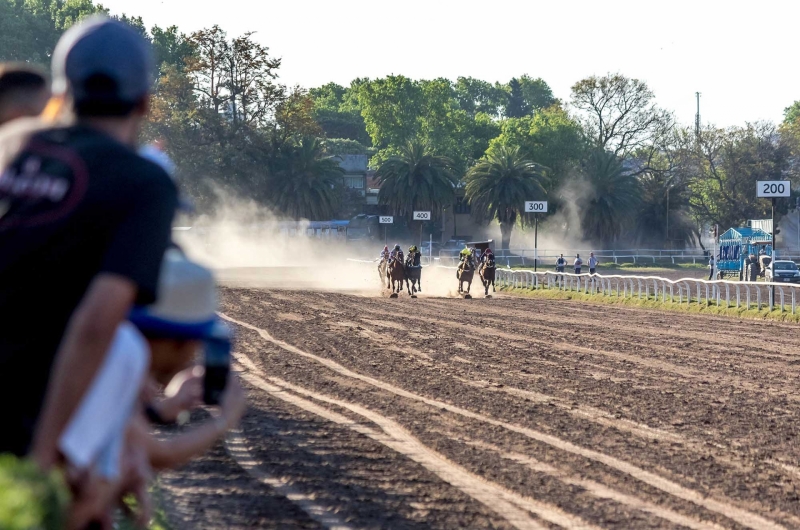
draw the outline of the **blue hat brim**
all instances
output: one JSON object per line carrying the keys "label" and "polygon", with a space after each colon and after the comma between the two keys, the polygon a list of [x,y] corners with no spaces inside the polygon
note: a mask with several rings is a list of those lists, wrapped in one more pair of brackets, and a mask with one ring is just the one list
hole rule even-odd
{"label": "blue hat brim", "polygon": [[176,322],[160,318],[149,313],[145,307],[138,307],[131,310],[127,319],[132,323],[144,334],[166,338],[190,340],[202,340],[210,338],[215,325],[218,319],[214,317],[208,320],[190,323]]}

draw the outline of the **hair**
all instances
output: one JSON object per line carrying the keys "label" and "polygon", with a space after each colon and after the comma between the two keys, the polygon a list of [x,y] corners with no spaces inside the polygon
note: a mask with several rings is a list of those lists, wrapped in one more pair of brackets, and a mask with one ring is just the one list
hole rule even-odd
{"label": "hair", "polygon": [[48,87],[48,82],[44,71],[36,67],[22,63],[6,63],[0,65],[0,112],[4,112],[9,106],[18,105],[22,106],[30,105],[30,98]]}

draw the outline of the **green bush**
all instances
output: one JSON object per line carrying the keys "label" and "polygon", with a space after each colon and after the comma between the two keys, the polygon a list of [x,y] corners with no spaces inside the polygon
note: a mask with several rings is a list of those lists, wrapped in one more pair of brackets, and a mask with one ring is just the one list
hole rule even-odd
{"label": "green bush", "polygon": [[31,461],[17,458],[11,455],[0,455],[0,530],[58,530],[63,528],[69,499],[69,494],[61,475],[56,471],[46,474],[40,471],[36,464]]}

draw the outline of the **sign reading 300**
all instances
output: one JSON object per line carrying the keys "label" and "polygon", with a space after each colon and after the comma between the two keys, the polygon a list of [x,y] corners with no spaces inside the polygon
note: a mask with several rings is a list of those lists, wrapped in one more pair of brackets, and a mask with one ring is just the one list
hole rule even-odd
{"label": "sign reading 300", "polygon": [[525,201],[525,213],[546,213],[548,210],[548,201]]}

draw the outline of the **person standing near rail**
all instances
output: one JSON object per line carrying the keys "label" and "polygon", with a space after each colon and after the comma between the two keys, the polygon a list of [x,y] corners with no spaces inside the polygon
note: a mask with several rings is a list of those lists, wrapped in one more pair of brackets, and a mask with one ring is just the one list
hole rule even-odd
{"label": "person standing near rail", "polygon": [[596,269],[598,262],[593,252],[590,252],[590,256],[588,260],[589,272],[589,273],[593,275],[596,273]]}
{"label": "person standing near rail", "polygon": [[714,276],[715,268],[715,262],[714,255],[710,253],[708,268],[709,266],[709,276],[708,280],[710,281],[713,280]]}
{"label": "person standing near rail", "polygon": [[562,253],[558,259],[557,257],[556,264],[556,271],[562,273],[560,272],[564,272],[566,261]]}
{"label": "person standing near rail", "polygon": [[581,274],[582,263],[582,259],[581,259],[579,254],[576,254],[576,258],[574,261],[574,270],[575,274]]}

